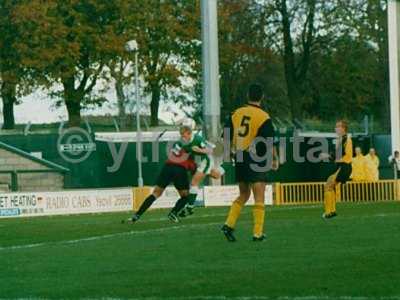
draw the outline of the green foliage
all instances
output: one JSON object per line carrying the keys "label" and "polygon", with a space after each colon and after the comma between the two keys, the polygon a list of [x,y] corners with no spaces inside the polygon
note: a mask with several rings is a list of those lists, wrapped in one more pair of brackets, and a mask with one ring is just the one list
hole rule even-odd
{"label": "green foliage", "polygon": [[260,81],[266,89],[266,106],[274,115],[284,119],[320,119],[328,122],[340,117],[347,117],[354,120],[361,120],[365,114],[371,115],[382,122],[387,131],[389,124],[389,98],[386,1],[378,0],[331,1],[309,0],[294,1],[282,0],[253,0],[241,1],[220,1],[219,11],[221,91],[224,115],[246,101],[246,88],[249,82]]}
{"label": "green foliage", "polygon": [[385,1],[370,0],[366,1],[337,1],[333,3],[336,7],[326,8],[322,11],[325,17],[326,24],[321,27],[321,34],[317,37],[315,48],[308,78],[307,95],[312,101],[305,106],[310,115],[316,115],[323,119],[342,117],[361,120],[363,115],[371,115],[380,120],[384,130],[387,131],[389,127],[389,97],[387,29],[386,5]]}
{"label": "green foliage", "polygon": [[96,1],[90,0],[82,1],[78,0],[60,1],[51,0],[47,1],[33,0],[16,6],[13,13],[14,21],[21,38],[14,44],[21,54],[24,65],[32,70],[40,83],[46,87],[51,88],[55,84],[61,84],[63,89],[61,94],[69,112],[70,122],[74,124],[80,123],[80,110],[87,104],[92,104],[99,100],[90,97],[96,84],[102,73],[104,67],[109,60],[124,51],[124,38],[119,30],[121,19],[122,1]]}
{"label": "green foliage", "polygon": [[13,110],[15,105],[19,103],[18,98],[16,97],[26,94],[30,92],[33,84],[32,79],[23,67],[21,63],[21,55],[13,46],[15,42],[20,38],[13,25],[11,12],[18,1],[3,0],[0,4],[0,88],[0,94],[3,104],[3,116],[4,120],[3,129],[13,129],[15,125],[14,115]]}
{"label": "green foliage", "polygon": [[128,11],[126,18],[128,34],[138,42],[139,50],[139,62],[140,70],[146,84],[145,88],[145,92],[151,95],[151,114],[152,125],[158,125],[158,110],[161,97],[166,98],[170,96],[168,92],[171,89],[184,86],[183,79],[192,77],[199,64],[198,56],[199,52],[200,26],[199,1],[185,1],[173,0],[165,1],[132,0],[127,1]]}
{"label": "green foliage", "polygon": [[282,60],[279,55],[273,52],[266,35],[265,30],[265,18],[268,13],[265,7],[257,4],[257,1],[238,1],[221,1],[219,8],[219,26],[221,89],[221,94],[224,116],[238,106],[247,101],[247,88],[250,83],[256,81],[264,85],[266,92],[266,105],[269,110],[280,115],[287,113],[288,109],[288,103],[286,95],[286,87],[284,83],[284,77]]}
{"label": "green foliage", "polygon": [[[93,105],[101,106],[106,100],[101,90],[95,88],[114,81],[122,112],[125,101],[124,88],[131,83],[133,54],[125,50],[125,42],[133,39],[138,42],[139,64],[144,93],[151,96],[151,125],[157,125],[160,101],[174,101],[184,106],[194,108],[196,118],[200,120],[202,107],[201,82],[201,46],[200,1],[159,0],[69,0],[65,1],[49,0],[16,1],[6,0],[0,2],[0,77],[10,83],[2,92],[13,106],[19,96],[39,86],[58,91],[49,93],[59,103],[67,106],[71,123],[80,123],[80,110]],[[389,88],[387,22],[387,0],[298,0],[218,0],[220,77],[223,117],[246,101],[246,87],[253,81],[259,81],[266,89],[266,107],[273,115],[283,119],[318,119],[328,122],[340,116],[361,120],[365,114],[372,115],[387,131],[389,127]]]}

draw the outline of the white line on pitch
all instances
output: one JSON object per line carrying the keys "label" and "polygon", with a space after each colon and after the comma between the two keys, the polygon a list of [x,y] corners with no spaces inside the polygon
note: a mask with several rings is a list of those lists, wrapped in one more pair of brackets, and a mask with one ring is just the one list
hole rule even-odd
{"label": "white line on pitch", "polygon": [[83,242],[95,241],[107,239],[124,236],[131,236],[142,235],[150,233],[160,233],[170,231],[175,231],[191,228],[198,228],[212,226],[217,226],[221,224],[220,222],[216,223],[196,224],[187,225],[171,226],[162,228],[145,230],[134,231],[122,232],[111,234],[90,237],[86,238],[71,240],[55,242],[51,242],[31,244],[5,247],[0,247],[0,251],[25,249],[36,248],[44,246],[65,245],[75,244]]}
{"label": "white line on pitch", "polygon": [[[149,233],[153,233],[166,232],[172,230],[180,230],[190,228],[198,228],[210,226],[216,226],[221,225],[221,222],[213,222],[215,223],[195,224],[175,226],[171,226],[162,228],[145,230],[122,232],[85,238],[65,241],[55,242],[50,242],[30,244],[4,247],[0,247],[0,251],[12,250],[27,249],[53,245],[63,245],[74,244],[82,242],[90,241],[94,241],[122,236],[136,235],[140,235]],[[376,217],[380,218],[391,217],[400,215],[399,213],[381,213],[379,214],[363,216],[349,216],[341,218],[345,219],[376,218]],[[208,215],[205,215],[193,217],[192,219],[198,219],[203,218],[225,216],[226,214],[212,214]],[[140,223],[146,223],[160,221],[166,220],[164,218],[162,219],[153,219],[142,221]],[[247,223],[246,221],[241,223]]]}
{"label": "white line on pitch", "polygon": [[[286,211],[304,209],[312,209],[321,207],[321,205],[303,205],[305,206],[300,206],[276,207],[266,207],[267,212],[270,211]],[[193,219],[198,219],[214,217],[226,217],[228,213],[222,213],[218,214],[196,214],[192,216],[188,217],[192,220]],[[139,221],[142,223],[158,222],[168,220],[166,216],[165,217],[155,218],[150,218],[146,219],[146,215],[143,220]],[[250,212],[243,212],[242,215],[251,214]],[[198,209],[204,209],[203,207],[199,207]],[[91,223],[86,223],[89,224]]]}

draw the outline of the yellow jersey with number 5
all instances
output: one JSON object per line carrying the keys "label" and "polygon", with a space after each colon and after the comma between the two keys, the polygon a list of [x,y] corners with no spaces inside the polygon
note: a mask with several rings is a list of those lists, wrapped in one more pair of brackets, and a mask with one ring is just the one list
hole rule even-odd
{"label": "yellow jersey with number 5", "polygon": [[261,137],[266,138],[274,136],[274,132],[271,120],[269,114],[260,107],[260,106],[252,104],[248,104],[238,109],[232,114],[231,121],[232,132],[231,134],[232,140],[232,144],[233,148],[237,151],[245,151],[249,149],[253,142],[257,137]]}

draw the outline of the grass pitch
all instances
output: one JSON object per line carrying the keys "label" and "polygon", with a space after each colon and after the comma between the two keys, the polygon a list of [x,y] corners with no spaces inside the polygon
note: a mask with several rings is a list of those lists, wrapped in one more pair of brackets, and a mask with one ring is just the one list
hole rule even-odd
{"label": "grass pitch", "polygon": [[263,243],[251,243],[252,216],[250,207],[244,210],[237,228],[238,243],[228,243],[218,229],[225,219],[228,208],[198,209],[193,217],[185,219],[179,224],[173,224],[166,220],[166,210],[151,211],[136,225],[126,225],[119,222],[129,214],[108,214],[0,220],[0,298],[30,298],[75,299],[79,298],[158,299],[289,299],[400,299],[400,203],[390,202],[369,204],[342,204],[338,206],[339,217],[331,220],[322,220],[322,207],[276,207],[267,209],[266,228],[268,239]]}

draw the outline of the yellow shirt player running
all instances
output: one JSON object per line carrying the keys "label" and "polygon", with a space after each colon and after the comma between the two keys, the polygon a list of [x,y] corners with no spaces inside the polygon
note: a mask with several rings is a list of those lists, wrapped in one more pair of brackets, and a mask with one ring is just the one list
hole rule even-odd
{"label": "yellow shirt player running", "polygon": [[335,161],[336,165],[336,169],[335,173],[330,176],[327,181],[325,185],[324,202],[325,211],[323,217],[327,219],[337,216],[336,209],[336,189],[339,183],[346,183],[350,178],[352,171],[353,146],[351,138],[347,135],[348,133],[348,127],[347,122],[341,120],[336,123],[336,129],[335,129],[337,136],[336,145],[336,149],[335,154],[330,155],[330,159]]}
{"label": "yellow shirt player running", "polygon": [[255,202],[253,209],[254,226],[253,231],[253,241],[263,241],[265,238],[264,232],[265,198],[266,174],[268,170],[277,168],[278,161],[275,155],[275,150],[273,145],[274,131],[273,125],[269,115],[260,107],[263,96],[263,91],[261,86],[257,84],[253,84],[249,87],[248,96],[248,104],[236,110],[232,115],[227,125],[230,135],[230,140],[232,145],[232,149],[235,154],[235,166],[236,180],[239,186],[240,194],[236,200],[232,204],[228,217],[222,230],[228,241],[232,242],[237,241],[233,232],[241,211],[253,191]]}

